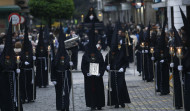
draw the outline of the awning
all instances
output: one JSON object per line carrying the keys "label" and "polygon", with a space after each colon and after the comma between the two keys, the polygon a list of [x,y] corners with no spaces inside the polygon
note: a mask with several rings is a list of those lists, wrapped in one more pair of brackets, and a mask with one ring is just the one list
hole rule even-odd
{"label": "awning", "polygon": [[152,8],[159,8],[166,7],[166,2],[159,2],[161,3],[152,4]]}
{"label": "awning", "polygon": [[0,6],[0,12],[16,12],[21,10],[21,8],[19,6],[15,5],[12,5],[8,6]]}

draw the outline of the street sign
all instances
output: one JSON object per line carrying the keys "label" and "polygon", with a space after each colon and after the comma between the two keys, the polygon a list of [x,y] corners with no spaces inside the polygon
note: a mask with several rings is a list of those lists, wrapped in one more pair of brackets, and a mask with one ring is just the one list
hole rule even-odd
{"label": "street sign", "polygon": [[21,18],[19,14],[17,13],[11,13],[8,18],[9,21],[9,23],[12,17],[12,23],[13,25],[17,25],[20,24],[21,20]]}
{"label": "street sign", "polygon": [[22,16],[20,16],[21,18],[20,24],[23,24],[25,22],[25,18]]}

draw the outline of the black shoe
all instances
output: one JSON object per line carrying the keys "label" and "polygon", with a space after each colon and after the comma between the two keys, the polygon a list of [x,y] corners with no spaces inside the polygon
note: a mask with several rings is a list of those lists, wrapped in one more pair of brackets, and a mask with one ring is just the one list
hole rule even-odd
{"label": "black shoe", "polygon": [[39,86],[39,88],[42,88],[42,86]]}
{"label": "black shoe", "polygon": [[141,74],[137,75],[140,76],[141,76]]}
{"label": "black shoe", "polygon": [[121,107],[124,108],[125,108],[125,104],[121,104]]}
{"label": "black shoe", "polygon": [[119,105],[115,105],[115,108],[119,108]]}
{"label": "black shoe", "polygon": [[97,107],[98,110],[102,110],[102,107]]}

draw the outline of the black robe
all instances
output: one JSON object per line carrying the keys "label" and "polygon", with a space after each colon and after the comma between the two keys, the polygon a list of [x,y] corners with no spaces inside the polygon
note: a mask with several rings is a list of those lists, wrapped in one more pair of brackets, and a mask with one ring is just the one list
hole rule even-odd
{"label": "black robe", "polygon": [[[0,87],[1,91],[0,92],[0,99],[1,103],[0,107],[1,111],[18,111],[18,88],[17,73],[16,75],[15,70],[5,70],[1,69],[0,76]],[[20,100],[20,110],[23,111],[22,104]]]}
{"label": "black robe", "polygon": [[[85,94],[86,106],[89,107],[104,107],[105,105],[105,99],[104,88],[103,77],[105,70],[104,61],[103,57],[101,53],[97,51],[95,54],[95,61],[92,61],[89,53],[86,52],[83,56],[82,61],[81,67],[83,75],[84,75]],[[99,63],[99,70],[100,76],[98,77],[94,76],[90,76],[90,77],[86,75],[90,72],[89,71],[90,63]]]}
{"label": "black robe", "polygon": [[178,70],[179,60],[175,55],[174,58],[174,64],[173,73],[174,87],[174,92],[175,102],[174,100],[175,104],[175,107],[178,108],[182,107],[182,96],[181,87],[180,74]]}
{"label": "black robe", "polygon": [[188,48],[184,48],[185,52],[184,50],[184,57],[182,61],[183,68],[184,82],[184,97],[185,111],[189,111],[190,109],[190,50]]}
{"label": "black robe", "polygon": [[33,68],[33,60],[31,59],[30,61],[26,59],[27,61],[28,63],[29,61],[29,65],[25,65],[25,61],[20,60],[22,61],[21,63],[21,67],[20,82],[21,92],[21,96],[23,103],[26,100],[28,100],[29,103],[31,100],[35,100],[36,98],[36,91],[35,80],[35,76]]}
{"label": "black robe", "polygon": [[165,95],[170,93],[169,78],[169,63],[168,65],[169,62],[167,57],[166,56],[170,54],[165,54],[167,55],[163,58],[160,59],[165,61],[163,63],[159,61],[160,67],[161,80],[160,83],[160,89],[161,95]]}
{"label": "black robe", "polygon": [[55,81],[58,83],[55,85],[56,97],[56,109],[59,110],[68,110],[69,108],[70,101],[69,96],[70,98],[71,81],[71,73],[69,69],[70,69],[69,60],[69,56],[67,55],[64,60],[64,64],[61,65],[60,62],[55,63],[54,59],[52,62],[51,79],[51,81]]}
{"label": "black robe", "polygon": [[137,45],[136,47],[137,51],[136,53],[137,61],[137,70],[141,75],[142,69],[142,51],[140,45]]}
{"label": "black robe", "polygon": [[[105,59],[106,66],[109,65],[110,64],[110,70],[120,70],[118,69],[123,68],[124,70],[124,72],[117,72],[115,73],[114,71],[110,71],[111,73],[111,90],[112,88],[111,95],[111,105],[120,105],[124,103],[131,103],[128,92],[125,79],[125,70],[127,66],[128,62],[128,58],[127,60],[126,55],[125,49],[126,50],[124,45],[121,46],[123,47],[119,50],[121,51],[115,52],[115,55],[111,55],[111,52],[109,52],[106,56],[106,61]],[[108,93],[108,105],[110,105],[109,98],[110,94],[109,96],[109,90]],[[109,54],[109,64],[108,63],[108,56]]]}
{"label": "black robe", "polygon": [[[144,54],[144,72],[145,70],[144,75],[145,73],[144,77],[145,75],[145,79],[147,82],[151,82],[153,79],[153,61],[151,59],[152,56],[151,55],[147,47]],[[147,50],[148,52],[149,53],[146,52]]]}
{"label": "black robe", "polygon": [[36,86],[42,87],[42,86],[46,87],[48,84],[48,64],[47,55],[48,55],[46,50],[44,47],[43,52],[38,51],[38,53],[36,53],[36,58],[37,56],[36,61]]}

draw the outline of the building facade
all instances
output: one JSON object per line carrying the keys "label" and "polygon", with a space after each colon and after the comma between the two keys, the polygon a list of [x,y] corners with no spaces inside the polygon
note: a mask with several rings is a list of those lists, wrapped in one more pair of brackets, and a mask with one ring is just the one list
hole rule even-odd
{"label": "building facade", "polygon": [[[175,24],[173,25],[177,28],[175,29],[179,29],[184,25],[182,19],[180,11],[180,8],[178,7],[182,7],[181,8],[185,14],[188,18],[189,20],[190,18],[190,0],[161,0],[157,1],[154,5],[153,3],[152,8],[160,10],[160,9],[164,10],[165,14],[163,15],[166,16],[168,19],[168,28],[170,29],[172,28],[172,24]],[[163,24],[163,19],[162,22]]]}
{"label": "building facade", "polygon": [[0,0],[0,16],[1,14],[0,19],[0,33],[2,32],[6,32],[6,31],[8,28],[8,16],[12,13],[18,13],[22,14],[26,12],[29,12],[28,8],[28,4],[27,6],[29,0]]}

